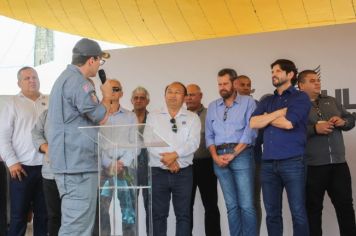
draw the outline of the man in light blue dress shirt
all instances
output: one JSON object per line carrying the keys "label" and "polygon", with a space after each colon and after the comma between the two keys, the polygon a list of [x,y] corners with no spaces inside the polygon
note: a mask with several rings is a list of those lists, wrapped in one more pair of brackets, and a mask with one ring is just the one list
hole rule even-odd
{"label": "man in light blue dress shirt", "polygon": [[[108,148],[102,156],[101,162],[103,170],[100,177],[102,187],[112,187],[116,185],[119,189],[117,195],[120,204],[122,219],[121,217],[123,235],[131,236],[136,235],[135,228],[135,224],[137,220],[135,209],[135,194],[133,190],[124,190],[120,187],[125,186],[129,186],[135,182],[135,175],[125,175],[125,173],[131,173],[133,168],[130,168],[135,158],[136,149],[132,148],[116,148],[112,149]],[[125,142],[135,141],[137,119],[134,113],[124,108],[120,104],[120,100],[123,95],[123,90],[120,82],[115,79],[110,80],[113,90],[110,109],[110,114],[104,126],[117,126],[113,128],[111,127],[101,129],[101,134],[110,140],[121,144]],[[113,189],[107,188],[102,188],[100,191],[100,220],[101,226],[100,228],[102,236],[109,236],[114,234],[117,232],[111,232],[109,213],[108,214],[113,194]],[[127,177],[129,176],[134,178],[133,180]]]}
{"label": "man in light blue dress shirt", "polygon": [[256,106],[254,99],[252,97],[239,95],[234,91],[233,82],[237,76],[236,72],[232,69],[222,69],[218,74],[218,87],[221,98],[214,101],[209,104],[205,125],[206,135],[206,144],[211,154],[214,161],[214,171],[217,176],[221,186],[223,193],[228,214],[228,218],[230,234],[234,236],[241,235],[246,235],[253,236],[257,234],[256,212],[254,204],[254,172],[255,166],[252,146],[256,137],[256,131],[249,127],[249,119]]}

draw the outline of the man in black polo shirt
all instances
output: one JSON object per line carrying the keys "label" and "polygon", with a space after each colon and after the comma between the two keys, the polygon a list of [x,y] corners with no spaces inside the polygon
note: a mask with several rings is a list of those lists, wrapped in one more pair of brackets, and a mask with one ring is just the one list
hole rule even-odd
{"label": "man in black polo shirt", "polygon": [[355,216],[353,205],[351,181],[351,177],[349,168],[345,158],[345,148],[342,131],[347,131],[352,129],[355,125],[355,119],[335,98],[320,94],[321,88],[321,82],[316,72],[311,70],[305,70],[298,75],[298,85],[300,89],[308,94],[312,103],[312,109],[310,110],[308,124],[308,134],[306,150],[306,158],[308,166],[307,174],[306,203],[310,228],[310,235],[317,236],[322,236],[322,213],[324,197],[326,190],[331,200],[335,209],[339,226],[340,235],[356,235]]}

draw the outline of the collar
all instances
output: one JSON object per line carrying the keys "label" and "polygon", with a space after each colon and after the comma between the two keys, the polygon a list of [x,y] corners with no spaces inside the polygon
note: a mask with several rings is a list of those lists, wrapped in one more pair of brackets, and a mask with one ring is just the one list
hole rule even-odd
{"label": "collar", "polygon": [[67,67],[67,69],[71,70],[72,71],[80,74],[85,81],[86,79],[84,75],[83,75],[78,66],[71,64],[70,63]]}
{"label": "collar", "polygon": [[329,96],[324,94],[319,94],[317,99],[326,98]]}
{"label": "collar", "polygon": [[197,114],[201,114],[205,108],[203,104],[201,104],[201,106],[196,112]]}
{"label": "collar", "polygon": [[[22,98],[24,98],[29,100],[34,102],[36,102],[32,100],[27,97],[21,92],[20,92],[16,95]],[[40,96],[36,99],[36,101],[46,98],[46,96],[41,93],[40,92]]]}
{"label": "collar", "polygon": [[[184,106],[182,106],[175,117],[182,116],[180,115],[185,116],[186,116],[188,112],[185,108],[182,107]],[[160,114],[161,113],[162,114],[166,114],[170,115],[169,114],[167,106],[164,106],[161,110]]]}
{"label": "collar", "polygon": [[[233,104],[238,104],[239,103],[241,98],[239,98],[243,95],[237,95],[233,102]],[[217,101],[217,104],[220,106],[224,105],[225,107],[224,99],[223,98],[219,98]]]}
{"label": "collar", "polygon": [[283,91],[281,95],[279,95],[277,89],[275,89],[274,94],[274,95],[278,96],[282,96],[286,94],[287,93],[291,94],[296,92],[297,90],[292,84],[291,86],[287,88],[287,89]]}
{"label": "collar", "polygon": [[113,115],[116,115],[120,113],[125,113],[125,109],[120,105],[119,110],[113,113]]}

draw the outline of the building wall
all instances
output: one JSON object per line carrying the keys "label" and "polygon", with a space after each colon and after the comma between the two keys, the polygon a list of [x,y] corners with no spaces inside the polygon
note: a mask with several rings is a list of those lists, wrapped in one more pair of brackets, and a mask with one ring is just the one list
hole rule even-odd
{"label": "building wall", "polygon": [[[296,64],[300,71],[306,69],[314,69],[320,65],[322,82],[322,88],[326,90],[329,95],[334,96],[336,91],[344,92],[344,96],[340,96],[342,102],[348,102],[347,106],[350,112],[356,112],[356,91],[354,71],[356,67],[355,53],[356,28],[354,24],[268,33],[201,41],[145,47],[122,49],[111,51],[112,58],[105,63],[104,68],[108,77],[119,79],[122,83],[124,91],[124,97],[121,103],[127,108],[131,108],[130,100],[131,92],[138,85],[146,87],[151,94],[150,110],[160,108],[164,103],[164,87],[172,81],[180,81],[185,84],[196,83],[200,85],[204,94],[203,102],[206,106],[211,101],[219,97],[217,87],[216,74],[221,68],[230,67],[236,69],[239,74],[245,74],[251,77],[256,91],[253,95],[258,100],[263,94],[270,93],[274,90],[271,84],[271,73],[270,64],[278,58],[285,58],[293,60]],[[327,195],[323,217],[323,227],[326,236],[339,235],[334,210]],[[356,151],[356,146],[352,144],[356,137],[356,129],[345,133],[345,141],[347,149],[347,158],[349,162],[353,178],[356,179],[356,161],[353,156]],[[194,218],[194,235],[204,235],[204,211],[198,193]],[[285,235],[292,235],[292,223],[286,198],[284,197],[283,210]],[[220,191],[219,203],[222,219],[223,235],[228,235],[228,229],[225,205]],[[173,210],[171,206],[168,235],[174,235],[175,230]],[[264,221],[261,235],[267,235]],[[356,194],[354,190],[354,199]]]}

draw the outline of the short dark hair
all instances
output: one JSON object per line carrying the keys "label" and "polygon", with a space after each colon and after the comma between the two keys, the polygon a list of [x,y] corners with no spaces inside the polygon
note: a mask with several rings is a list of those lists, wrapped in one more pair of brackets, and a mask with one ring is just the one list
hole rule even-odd
{"label": "short dark hair", "polygon": [[307,69],[309,70],[304,70],[298,74],[298,83],[304,83],[305,81],[305,77],[310,74],[314,74],[317,75],[317,72],[313,70]]}
{"label": "short dark hair", "polygon": [[219,78],[220,77],[222,76],[229,75],[230,81],[232,82],[236,79],[237,79],[238,76],[235,70],[230,68],[223,68],[225,69],[221,69],[218,73]]}
{"label": "short dark hair", "polygon": [[237,80],[242,79],[247,79],[251,81],[251,80],[248,76],[244,75],[239,75],[237,78]]}
{"label": "short dark hair", "polygon": [[96,60],[100,57],[97,56],[84,56],[76,54],[73,54],[72,56],[72,60],[71,64],[81,67],[79,66],[82,66],[92,57],[94,57],[95,61]]}
{"label": "short dark hair", "polygon": [[165,90],[165,94],[166,94],[168,87],[174,84],[178,84],[179,85],[183,88],[184,92],[184,95],[187,96],[187,90],[184,84],[178,81],[174,81],[176,82],[173,82],[166,86]]}
{"label": "short dark hair", "polygon": [[277,60],[271,64],[271,70],[274,66],[279,65],[280,67],[280,68],[288,74],[288,73],[293,72],[294,74],[292,79],[291,80],[292,85],[293,85],[294,87],[297,82],[297,77],[298,71],[294,63],[294,62],[291,61],[286,59],[279,59]]}

